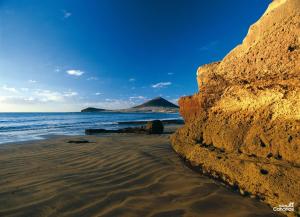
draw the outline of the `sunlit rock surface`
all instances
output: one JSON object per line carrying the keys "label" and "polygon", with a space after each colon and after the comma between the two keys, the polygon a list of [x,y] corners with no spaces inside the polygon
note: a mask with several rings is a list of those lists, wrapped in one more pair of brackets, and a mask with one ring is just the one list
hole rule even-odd
{"label": "sunlit rock surface", "polygon": [[246,192],[259,198],[273,207],[295,201],[295,213],[285,212],[284,214],[293,216],[299,213],[300,191],[300,39],[300,0],[274,0],[264,14],[250,29],[242,44],[233,49],[222,61],[202,66],[197,70],[198,93],[192,96],[181,98],[179,102],[181,114],[184,118],[186,124],[172,136],[172,144],[175,151],[196,166],[201,166],[204,172],[222,180],[231,185],[238,186],[243,194]]}

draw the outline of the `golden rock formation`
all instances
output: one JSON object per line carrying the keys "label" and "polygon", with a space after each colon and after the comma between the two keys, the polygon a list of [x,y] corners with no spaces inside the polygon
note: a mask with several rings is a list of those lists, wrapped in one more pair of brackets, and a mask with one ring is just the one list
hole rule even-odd
{"label": "golden rock formation", "polygon": [[179,102],[181,114],[185,121],[185,126],[176,132],[171,138],[173,147],[176,152],[196,166],[201,166],[204,173],[208,173],[214,177],[220,179],[233,186],[238,186],[242,193],[248,192],[274,207],[284,203],[295,202],[295,212],[285,212],[284,214],[293,216],[300,213],[299,209],[300,201],[300,0],[274,0],[263,15],[250,29],[242,44],[233,49],[222,61],[202,66],[197,71],[197,80],[200,91],[195,95],[181,98]]}

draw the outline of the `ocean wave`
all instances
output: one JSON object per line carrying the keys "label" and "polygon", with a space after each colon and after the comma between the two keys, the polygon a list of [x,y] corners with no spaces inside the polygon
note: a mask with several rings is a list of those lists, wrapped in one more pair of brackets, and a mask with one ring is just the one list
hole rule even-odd
{"label": "ocean wave", "polygon": [[41,139],[46,135],[83,135],[86,128],[93,128],[116,129],[120,128],[119,122],[129,122],[150,121],[155,119],[166,120],[177,120],[181,117],[177,114],[147,113],[110,113],[96,114],[74,113],[0,113],[0,144],[10,142],[26,141],[30,140]]}

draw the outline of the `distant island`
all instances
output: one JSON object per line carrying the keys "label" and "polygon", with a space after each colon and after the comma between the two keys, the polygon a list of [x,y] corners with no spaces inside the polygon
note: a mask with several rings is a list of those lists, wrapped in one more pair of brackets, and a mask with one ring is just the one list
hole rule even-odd
{"label": "distant island", "polygon": [[179,106],[176,105],[161,97],[157,97],[142,104],[131,108],[126,109],[114,110],[109,110],[96,108],[90,107],[81,110],[81,112],[154,112],[169,113],[178,112],[179,110]]}
{"label": "distant island", "polygon": [[87,107],[89,108],[86,108],[80,111],[83,112],[109,112],[110,110],[95,108],[91,107]]}

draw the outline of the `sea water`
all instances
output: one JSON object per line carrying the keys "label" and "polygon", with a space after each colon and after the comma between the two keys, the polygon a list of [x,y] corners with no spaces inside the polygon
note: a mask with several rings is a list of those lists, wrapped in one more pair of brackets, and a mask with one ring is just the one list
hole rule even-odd
{"label": "sea water", "polygon": [[0,144],[13,142],[17,142],[42,139],[52,135],[84,135],[85,129],[91,128],[117,129],[122,127],[126,127],[126,125],[119,125],[118,122],[129,121],[144,121],[157,119],[166,120],[179,119],[180,117],[178,113],[83,113],[77,112],[79,113],[0,113]]}

